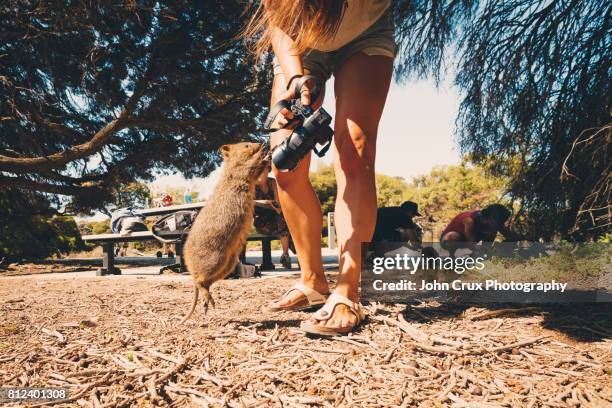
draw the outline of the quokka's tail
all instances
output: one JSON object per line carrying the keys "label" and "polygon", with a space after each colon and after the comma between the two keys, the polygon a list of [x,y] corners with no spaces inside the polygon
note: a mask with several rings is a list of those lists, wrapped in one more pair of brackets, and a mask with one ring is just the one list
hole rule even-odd
{"label": "quokka's tail", "polygon": [[191,307],[189,311],[182,319],[179,323],[179,325],[181,325],[187,321],[191,316],[195,310],[197,304],[199,293],[199,289],[197,285],[198,284],[194,284],[193,300],[192,301]]}
{"label": "quokka's tail", "polygon": [[202,295],[204,303],[204,314],[206,314],[208,309],[209,303],[214,309],[215,305],[214,300],[211,295],[208,287],[203,286],[199,286],[194,283],[194,293],[192,302],[191,307],[189,311],[182,319],[179,323],[180,325],[186,322],[191,316],[194,312],[198,302],[199,292],[202,292]]}

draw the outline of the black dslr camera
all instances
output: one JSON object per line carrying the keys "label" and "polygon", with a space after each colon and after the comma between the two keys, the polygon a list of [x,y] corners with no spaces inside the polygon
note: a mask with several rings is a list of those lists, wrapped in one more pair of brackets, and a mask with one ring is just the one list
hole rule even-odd
{"label": "black dslr camera", "polygon": [[[272,161],[278,170],[285,172],[293,170],[304,156],[312,149],[318,157],[323,157],[331,145],[333,131],[330,127],[332,116],[322,108],[314,110],[309,106],[305,106],[300,102],[301,88],[306,81],[313,80],[314,85],[311,91],[311,104],[317,99],[320,91],[320,83],[316,77],[307,75],[297,79],[294,95],[295,99],[280,101],[272,107],[265,123],[265,128],[273,133],[281,128],[272,129],[270,125],[283,108],[290,109],[294,116],[293,120],[283,127],[295,126],[291,135],[280,144],[272,149]],[[322,145],[320,149],[315,148],[317,144]]]}

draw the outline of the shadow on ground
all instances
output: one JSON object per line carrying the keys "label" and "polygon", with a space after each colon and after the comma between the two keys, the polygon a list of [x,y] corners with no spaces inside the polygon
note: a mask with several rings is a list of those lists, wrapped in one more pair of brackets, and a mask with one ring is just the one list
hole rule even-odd
{"label": "shadow on ground", "polygon": [[[479,316],[486,317],[502,317],[510,319],[520,316],[542,316],[543,320],[541,324],[542,328],[558,332],[574,340],[584,342],[596,342],[612,338],[612,303],[582,303],[560,304],[533,304],[521,307],[514,304],[443,304],[409,305],[401,312],[407,322],[424,323],[429,323],[439,320],[445,320],[461,318],[474,319],[480,319]],[[488,311],[470,316],[469,312],[474,308],[484,308]]]}

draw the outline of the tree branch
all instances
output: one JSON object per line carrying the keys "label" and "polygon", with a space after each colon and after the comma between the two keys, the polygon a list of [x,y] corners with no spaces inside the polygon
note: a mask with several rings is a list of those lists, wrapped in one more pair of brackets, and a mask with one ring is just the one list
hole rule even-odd
{"label": "tree branch", "polygon": [[55,172],[50,171],[48,172],[41,172],[40,175],[45,178],[62,182],[62,183],[79,184],[87,182],[93,182],[105,180],[106,174],[94,174],[96,173],[85,174],[80,177],[72,177],[63,175]]}
{"label": "tree branch", "polygon": [[102,190],[99,187],[89,186],[75,186],[59,185],[39,182],[23,178],[3,176],[0,175],[0,185],[13,187],[17,187],[44,192],[62,195],[73,195],[98,193]]}
{"label": "tree branch", "polygon": [[16,158],[0,155],[0,171],[4,171],[16,173],[31,172],[39,172],[54,169],[62,168],[68,163],[72,161],[84,158],[98,151],[108,140],[113,134],[125,127],[125,118],[122,116],[117,119],[112,121],[96,133],[88,142],[74,146],[64,151],[41,157]]}
{"label": "tree branch", "polygon": [[70,162],[87,157],[99,151],[110,139],[117,132],[126,128],[126,121],[135,109],[140,98],[145,91],[149,83],[151,72],[151,66],[149,66],[146,72],[137,84],[136,89],[127,102],[124,108],[118,118],[112,121],[97,132],[94,135],[88,142],[74,146],[64,151],[41,157],[15,158],[0,155],[0,171],[6,171],[14,173],[37,173],[52,169],[60,169]]}
{"label": "tree branch", "polygon": [[148,119],[146,118],[136,118],[128,120],[125,125],[127,127],[133,127],[151,129],[167,128],[182,129],[188,127],[196,127],[217,121],[214,116],[234,108],[241,102],[241,99],[255,92],[251,90],[247,90],[231,97],[222,104],[217,106],[200,118],[185,119],[165,118]]}

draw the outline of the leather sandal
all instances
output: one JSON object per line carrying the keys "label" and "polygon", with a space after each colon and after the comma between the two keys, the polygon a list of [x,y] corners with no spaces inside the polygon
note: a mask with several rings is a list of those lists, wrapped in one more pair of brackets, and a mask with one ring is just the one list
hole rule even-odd
{"label": "leather sandal", "polygon": [[320,293],[313,289],[299,282],[284,293],[280,299],[282,299],[288,295],[292,291],[297,291],[303,294],[304,297],[289,305],[278,307],[267,306],[267,310],[271,312],[290,311],[302,311],[312,309],[324,305],[328,296]]}
{"label": "leather sandal", "polygon": [[[301,330],[307,333],[325,336],[333,336],[346,334],[354,330],[365,318],[365,312],[363,307],[360,303],[354,302],[347,298],[338,294],[334,293],[329,296],[324,306],[312,315],[312,316],[317,322],[307,321],[302,322],[300,326]],[[320,326],[318,322],[326,321],[331,318],[335,309],[338,304],[346,305],[352,313],[356,316],[357,320],[354,326],[350,327],[339,327],[339,328]]]}

